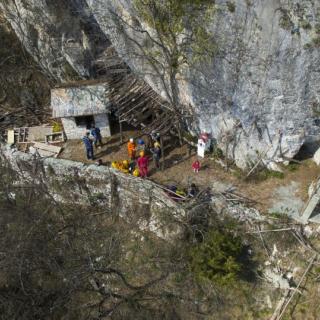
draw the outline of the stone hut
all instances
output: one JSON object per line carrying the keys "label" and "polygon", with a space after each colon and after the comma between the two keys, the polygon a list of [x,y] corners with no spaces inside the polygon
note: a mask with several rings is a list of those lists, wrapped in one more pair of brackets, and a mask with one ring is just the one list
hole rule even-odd
{"label": "stone hut", "polygon": [[61,118],[65,133],[68,139],[78,139],[82,137],[87,129],[93,124],[100,128],[102,136],[107,137],[111,135],[108,114],[110,111],[111,103],[107,96],[108,86],[104,83],[85,81],[79,81],[81,82],[65,85],[51,90],[51,106],[53,114],[53,118]]}

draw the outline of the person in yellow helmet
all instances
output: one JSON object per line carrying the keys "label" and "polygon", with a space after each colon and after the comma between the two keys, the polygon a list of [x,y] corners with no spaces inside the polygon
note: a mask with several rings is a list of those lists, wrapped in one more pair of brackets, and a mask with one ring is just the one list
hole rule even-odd
{"label": "person in yellow helmet", "polygon": [[159,142],[155,142],[154,145],[154,149],[153,147],[150,151],[152,152],[153,160],[155,164],[156,168],[160,168],[161,149],[160,144]]}
{"label": "person in yellow helmet", "polygon": [[140,154],[140,156],[137,161],[139,169],[140,176],[143,178],[147,177],[148,175],[148,166],[149,158],[146,156],[145,155],[144,151],[141,151]]}

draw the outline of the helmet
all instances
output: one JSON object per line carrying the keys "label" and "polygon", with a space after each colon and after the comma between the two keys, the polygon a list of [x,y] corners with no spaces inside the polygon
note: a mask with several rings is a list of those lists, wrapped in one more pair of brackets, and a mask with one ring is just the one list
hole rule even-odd
{"label": "helmet", "polygon": [[142,139],[138,139],[137,143],[138,141],[138,144],[143,145],[144,144],[144,140]]}
{"label": "helmet", "polygon": [[160,143],[159,142],[155,142],[154,145],[155,148],[160,148]]}
{"label": "helmet", "polygon": [[135,139],[131,138],[128,140],[132,143],[135,141],[133,140]]}
{"label": "helmet", "polygon": [[141,156],[139,157],[143,157],[145,154],[145,152],[144,151],[140,151],[139,155]]}

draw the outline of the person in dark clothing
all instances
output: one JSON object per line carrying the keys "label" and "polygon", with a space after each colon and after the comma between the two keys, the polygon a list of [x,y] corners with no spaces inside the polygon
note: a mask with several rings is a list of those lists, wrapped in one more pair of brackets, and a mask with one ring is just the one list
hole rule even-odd
{"label": "person in dark clothing", "polygon": [[159,142],[160,140],[160,134],[155,131],[152,131],[150,135],[153,141],[155,142]]}
{"label": "person in dark clothing", "polygon": [[155,141],[154,148],[150,150],[152,153],[156,168],[158,168],[159,170],[160,166],[161,150],[160,145],[157,141],[156,143]]}
{"label": "person in dark clothing", "polygon": [[87,132],[83,138],[82,137],[82,142],[84,143],[86,150],[87,159],[90,160],[94,160],[93,145],[92,140],[88,137],[90,136],[90,132]]}
{"label": "person in dark clothing", "polygon": [[195,197],[198,193],[199,191],[197,187],[194,183],[192,183],[189,188],[188,191],[188,197]]}
{"label": "person in dark clothing", "polygon": [[99,149],[102,145],[102,138],[100,130],[100,128],[96,127],[93,125],[92,124],[91,131],[91,135],[92,135],[94,139],[94,143],[95,147],[98,147],[98,142],[99,144]]}
{"label": "person in dark clothing", "polygon": [[131,161],[129,164],[128,170],[130,171],[128,172],[132,174],[134,171],[136,167],[136,162],[135,161]]}

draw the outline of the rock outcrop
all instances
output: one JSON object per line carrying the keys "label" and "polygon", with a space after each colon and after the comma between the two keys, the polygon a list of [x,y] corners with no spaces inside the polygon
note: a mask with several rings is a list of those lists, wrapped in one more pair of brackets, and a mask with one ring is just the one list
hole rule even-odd
{"label": "rock outcrop", "polygon": [[[204,130],[211,133],[223,151],[241,167],[249,166],[261,158],[266,163],[282,161],[295,156],[303,145],[312,144],[319,140],[320,126],[320,53],[320,2],[308,0],[295,1],[269,0],[246,1],[238,0],[232,2],[234,6],[230,6],[230,1],[216,1],[217,11],[211,24],[207,26],[218,48],[218,52],[213,60],[198,65],[197,70],[185,70],[185,77],[179,82],[180,100],[192,108],[196,116],[193,126],[197,131]],[[122,0],[108,0],[104,1],[88,0],[52,1],[38,0],[14,0],[1,2],[0,6],[25,46],[43,68],[62,81],[67,80],[71,77],[95,77],[95,63],[112,44],[134,72],[145,74],[150,68],[147,62],[133,59],[129,52],[134,49],[117,30],[109,13],[110,6],[125,13],[128,19],[133,16],[132,1]],[[163,94],[163,89],[157,79],[148,75],[145,78],[159,94]],[[137,34],[135,40],[144,42],[143,36]]]}
{"label": "rock outcrop", "polygon": [[[40,158],[28,153],[25,153],[0,145],[0,164],[10,163],[11,168],[18,173],[17,185],[31,181],[45,188],[47,195],[60,203],[76,203],[80,205],[89,205],[96,206],[98,211],[118,213],[125,221],[133,221],[138,224],[140,228],[148,230],[163,238],[174,238],[181,232],[182,228],[178,221],[186,215],[185,210],[170,198],[164,191],[151,181],[135,177],[105,166],[89,165],[74,161],[52,158]],[[177,218],[176,222],[165,220],[166,215]]]}

